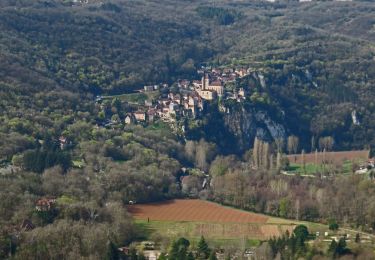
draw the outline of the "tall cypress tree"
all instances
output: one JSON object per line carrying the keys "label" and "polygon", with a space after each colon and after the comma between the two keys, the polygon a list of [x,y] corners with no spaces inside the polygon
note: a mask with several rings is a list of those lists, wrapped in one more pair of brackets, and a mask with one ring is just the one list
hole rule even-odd
{"label": "tall cypress tree", "polygon": [[198,247],[197,249],[199,258],[202,259],[207,259],[210,254],[210,250],[207,243],[206,242],[203,236],[201,236],[201,238],[199,242],[198,243]]}
{"label": "tall cypress tree", "polygon": [[333,239],[329,247],[328,252],[329,253],[333,256],[337,255],[336,254],[337,248],[338,246],[336,241],[334,240]]}
{"label": "tall cypress tree", "polygon": [[178,241],[174,241],[172,244],[169,254],[169,259],[178,259],[179,251],[179,246],[177,242]]}

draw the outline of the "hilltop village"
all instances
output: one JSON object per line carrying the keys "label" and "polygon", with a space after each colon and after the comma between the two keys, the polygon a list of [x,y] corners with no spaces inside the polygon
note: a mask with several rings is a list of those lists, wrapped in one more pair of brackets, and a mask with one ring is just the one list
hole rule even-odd
{"label": "hilltop village", "polygon": [[[196,71],[200,79],[194,80],[181,79],[171,85],[165,83],[161,83],[156,85],[147,85],[137,92],[147,97],[143,102],[133,102],[129,101],[129,106],[123,119],[123,124],[147,123],[151,123],[159,119],[168,123],[173,123],[182,118],[189,118],[193,119],[202,115],[208,102],[216,100],[227,100],[229,99],[241,102],[245,100],[248,94],[244,88],[236,88],[235,85],[236,80],[246,76],[253,72],[250,68],[236,68],[238,69],[226,68],[222,69],[218,68],[204,68]],[[120,118],[113,118],[105,122],[104,126],[112,126],[122,122]],[[97,96],[96,101],[102,110],[106,108],[102,102],[109,97]],[[225,107],[220,107],[221,111],[225,111]],[[115,95],[110,98],[116,98]]]}

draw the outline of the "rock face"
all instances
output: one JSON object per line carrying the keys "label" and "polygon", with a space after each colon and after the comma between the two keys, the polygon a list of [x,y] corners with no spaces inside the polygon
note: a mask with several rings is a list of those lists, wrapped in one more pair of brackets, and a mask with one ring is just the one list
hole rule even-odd
{"label": "rock face", "polygon": [[224,120],[225,126],[228,130],[231,133],[235,136],[237,143],[238,151],[242,152],[252,147],[255,137],[258,137],[259,139],[271,142],[279,138],[286,139],[286,130],[282,124],[278,123],[271,118],[267,113],[263,111],[255,111],[252,109],[246,109],[243,107],[229,112],[224,115]]}
{"label": "rock face", "polygon": [[253,113],[248,113],[243,109],[239,111],[235,111],[228,113],[224,114],[224,122],[225,126],[229,131],[229,132],[233,134],[236,139],[239,151],[245,150],[251,146],[254,139],[257,134],[257,127],[256,120]]}
{"label": "rock face", "polygon": [[272,120],[265,112],[259,111],[257,113],[256,111],[255,117],[259,123],[264,123],[268,132],[268,133],[273,140],[279,139],[280,138],[285,139],[286,137],[286,131],[283,125],[280,124]]}
{"label": "rock face", "polygon": [[358,119],[356,110],[353,110],[351,114],[352,119],[352,123],[355,125],[359,126],[360,124],[359,120]]}

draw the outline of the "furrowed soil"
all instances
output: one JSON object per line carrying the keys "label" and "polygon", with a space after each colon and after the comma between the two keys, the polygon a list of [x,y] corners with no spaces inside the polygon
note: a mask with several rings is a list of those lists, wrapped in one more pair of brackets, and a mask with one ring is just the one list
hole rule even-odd
{"label": "furrowed soil", "polygon": [[293,221],[273,218],[263,215],[222,206],[218,204],[201,200],[173,200],[169,201],[156,203],[130,205],[126,208],[136,220],[136,222],[142,225],[147,229],[157,231],[170,237],[174,237],[183,236],[193,238],[199,237],[202,235],[208,238],[215,239],[237,239],[241,238],[261,240],[265,240],[275,236],[280,236],[288,230],[290,234],[296,225]]}
{"label": "furrowed soil", "polygon": [[173,221],[203,221],[221,223],[267,223],[268,217],[258,214],[225,207],[214,203],[200,200],[172,200],[164,202],[148,204],[137,204],[128,206],[128,210],[135,218],[142,219]]}

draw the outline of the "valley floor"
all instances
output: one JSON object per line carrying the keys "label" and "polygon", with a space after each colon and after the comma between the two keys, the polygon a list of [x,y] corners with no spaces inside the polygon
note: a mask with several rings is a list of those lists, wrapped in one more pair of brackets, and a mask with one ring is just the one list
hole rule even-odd
{"label": "valley floor", "polygon": [[296,226],[302,224],[307,226],[310,232],[315,238],[312,242],[320,248],[326,248],[332,240],[340,237],[346,234],[348,244],[354,244],[354,239],[357,233],[361,233],[361,243],[370,245],[374,239],[372,235],[347,228],[341,228],[337,231],[332,231],[328,229],[327,225],[317,223],[293,220],[267,216],[262,214],[254,213],[223,206],[212,202],[195,200],[174,200],[163,202],[131,205],[127,208],[134,218],[140,234],[140,239],[153,240],[157,237],[162,237],[171,240],[183,237],[187,238],[194,244],[203,236],[209,241],[213,247],[222,248],[226,248],[230,247],[237,248],[246,248],[259,246],[262,242],[274,237],[282,236],[287,230],[290,234]]}

